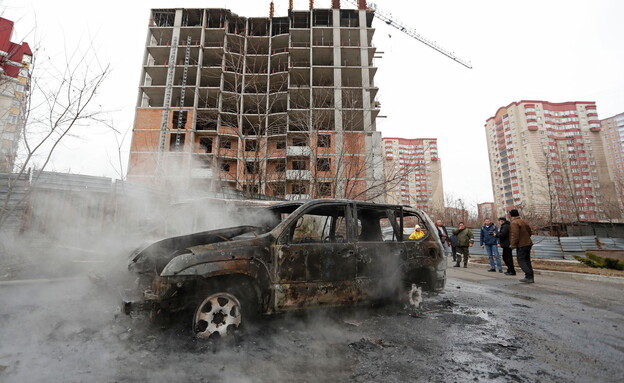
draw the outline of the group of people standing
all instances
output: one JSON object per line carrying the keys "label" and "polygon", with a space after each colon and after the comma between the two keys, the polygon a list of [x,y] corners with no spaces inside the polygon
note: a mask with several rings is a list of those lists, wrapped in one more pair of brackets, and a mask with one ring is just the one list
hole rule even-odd
{"label": "group of people standing", "polygon": [[[498,228],[489,218],[485,219],[480,231],[480,246],[486,250],[489,260],[490,267],[489,272],[498,272],[503,273],[503,269],[498,247],[502,248],[502,259],[507,269],[505,275],[516,275],[512,254],[512,250],[516,249],[518,264],[526,276],[519,281],[526,283],[534,283],[534,276],[530,256],[530,252],[533,244],[531,240],[532,231],[527,222],[520,217],[517,209],[509,210],[510,221],[500,216]],[[455,263],[454,267],[460,267],[463,260],[463,266],[467,267],[469,252],[469,247],[473,246],[474,242],[472,231],[465,226],[463,222],[459,223],[457,229],[450,234],[440,220],[436,220],[436,228],[446,253],[451,253]]]}

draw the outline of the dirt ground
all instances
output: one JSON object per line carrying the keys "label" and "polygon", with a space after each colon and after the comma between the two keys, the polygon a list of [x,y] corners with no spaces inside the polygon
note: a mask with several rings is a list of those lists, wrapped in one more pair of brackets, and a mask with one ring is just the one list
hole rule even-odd
{"label": "dirt ground", "polygon": [[[564,261],[536,259],[532,259],[532,265],[535,270],[543,270],[578,273],[596,275],[620,277],[624,277],[624,270],[607,269],[599,268],[593,268],[575,260],[568,260]],[[470,262],[489,265],[488,257],[476,256],[471,256]],[[517,263],[514,263],[515,268],[520,271],[520,269]]]}

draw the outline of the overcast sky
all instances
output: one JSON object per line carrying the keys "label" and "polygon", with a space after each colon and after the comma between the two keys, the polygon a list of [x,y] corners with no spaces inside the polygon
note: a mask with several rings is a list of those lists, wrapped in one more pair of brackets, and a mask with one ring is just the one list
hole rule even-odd
{"label": "overcast sky", "polygon": [[[596,101],[600,119],[624,112],[624,9],[624,1],[618,0],[526,0],[522,1],[486,0],[444,0],[430,1],[378,0],[377,6],[448,50],[471,62],[474,68],[468,69],[376,19],[374,43],[383,56],[374,63],[379,67],[374,83],[381,89],[378,96],[385,119],[378,119],[377,126],[384,137],[438,138],[445,193],[472,203],[492,201],[492,192],[484,127],[485,121],[501,107],[524,99],[558,102],[573,101]],[[48,58],[60,57],[64,49],[92,40],[101,61],[110,63],[113,71],[102,90],[98,103],[108,110],[117,129],[125,132],[132,127],[150,8],[192,7],[197,8],[227,8],[242,16],[268,16],[270,1],[244,0],[164,1],[134,1],[0,0],[4,17],[17,22],[13,40],[42,45]],[[50,170],[115,177],[119,171],[115,137],[109,130],[93,128],[90,132],[66,142],[55,157]],[[280,0],[275,3],[277,16],[287,15],[288,0]],[[130,138],[129,133],[122,151],[124,171],[126,165]],[[330,8],[331,0],[316,0],[315,8]],[[295,9],[308,9],[308,0],[295,0]],[[343,0],[343,8],[353,8]]]}

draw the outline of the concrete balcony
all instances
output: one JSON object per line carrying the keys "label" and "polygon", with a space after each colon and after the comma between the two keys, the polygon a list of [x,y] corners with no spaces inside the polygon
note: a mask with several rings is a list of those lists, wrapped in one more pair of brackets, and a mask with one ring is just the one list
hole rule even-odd
{"label": "concrete balcony", "polygon": [[311,171],[309,170],[287,170],[286,173],[286,179],[289,180],[310,180],[311,178]]}
{"label": "concrete balcony", "polygon": [[194,178],[211,178],[213,177],[213,173],[212,169],[206,168],[194,168],[192,169],[191,170],[191,177]]}
{"label": "concrete balcony", "polygon": [[311,147],[307,146],[288,146],[287,149],[287,156],[310,156],[312,152],[312,151]]}
{"label": "concrete balcony", "polygon": [[286,200],[301,200],[310,199],[310,195],[304,194],[287,194],[285,197]]}

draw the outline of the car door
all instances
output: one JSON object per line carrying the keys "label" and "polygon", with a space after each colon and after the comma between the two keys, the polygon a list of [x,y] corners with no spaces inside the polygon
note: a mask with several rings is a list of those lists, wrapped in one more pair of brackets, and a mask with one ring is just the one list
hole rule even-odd
{"label": "car door", "polygon": [[273,250],[276,268],[275,310],[281,310],[311,306],[338,305],[353,302],[356,271],[355,248],[352,231],[352,220],[350,216],[350,206],[346,203],[335,203],[316,204],[294,217],[278,238]]}
{"label": "car door", "polygon": [[356,210],[358,239],[356,243],[356,251],[357,255],[356,270],[360,295],[367,298],[381,298],[395,293],[400,286],[402,279],[402,261],[404,257],[405,249],[400,230],[400,207],[394,208],[381,206],[359,205]]}

